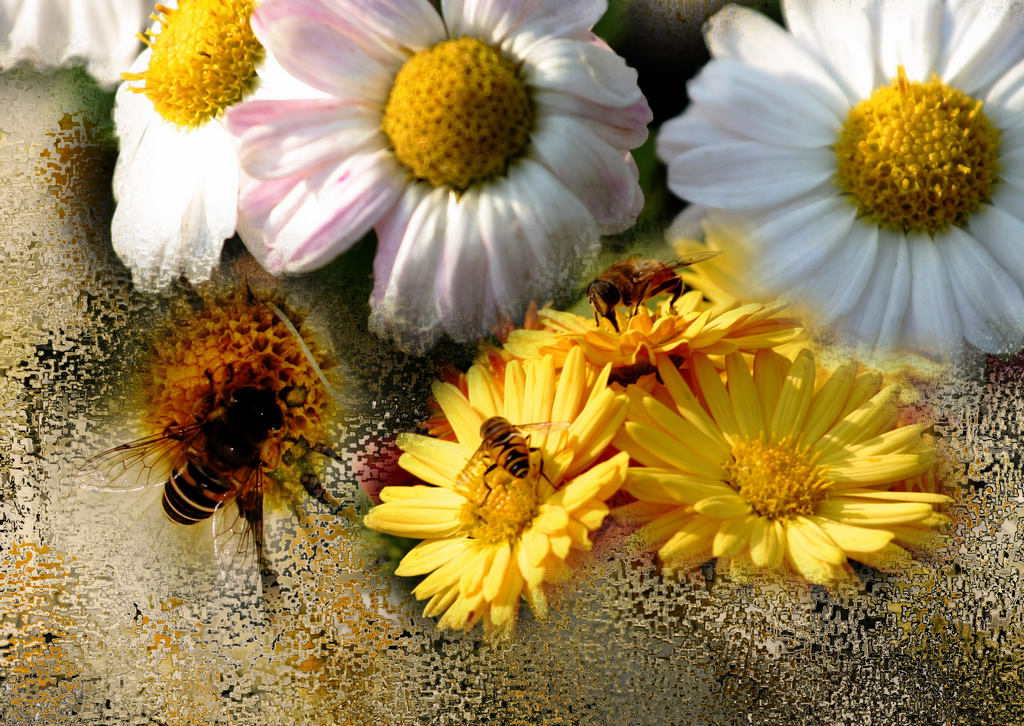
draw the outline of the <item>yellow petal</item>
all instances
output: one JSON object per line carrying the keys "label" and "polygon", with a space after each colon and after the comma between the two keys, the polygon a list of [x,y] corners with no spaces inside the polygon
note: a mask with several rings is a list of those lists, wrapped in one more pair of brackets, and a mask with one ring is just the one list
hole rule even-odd
{"label": "yellow petal", "polygon": [[586,363],[582,351],[575,346],[569,353],[564,364],[551,411],[551,421],[574,421],[582,407],[582,401],[586,372]]}
{"label": "yellow petal", "polygon": [[772,420],[780,392],[791,363],[783,356],[769,349],[762,349],[757,351],[754,358],[754,379],[762,412],[763,419],[766,423]]}
{"label": "yellow petal", "polygon": [[720,465],[711,462],[679,443],[676,439],[658,430],[628,421],[624,425],[624,430],[634,444],[626,450],[637,459],[636,450],[647,452],[655,460],[660,460],[660,467],[672,468],[714,480],[723,478],[724,474]]}
{"label": "yellow petal", "polygon": [[548,556],[550,549],[549,538],[536,529],[531,527],[524,532],[521,541],[521,547],[528,563],[533,567],[537,567]]}
{"label": "yellow petal", "polygon": [[716,557],[727,557],[737,555],[747,547],[752,530],[752,523],[757,517],[753,514],[726,520],[721,523],[713,541],[712,554]]}
{"label": "yellow petal", "polygon": [[572,544],[571,537],[567,534],[555,535],[549,537],[551,549],[551,553],[556,557],[563,560],[568,556]]}
{"label": "yellow petal", "polygon": [[543,504],[539,509],[538,515],[533,521],[533,527],[540,532],[547,534],[558,534],[562,533],[568,523],[569,517],[568,512],[562,506],[553,506],[549,504]]}
{"label": "yellow petal", "polygon": [[630,467],[627,472],[624,489],[639,500],[672,503],[686,503],[691,504],[708,497],[729,495],[735,493],[733,489],[722,483],[720,479],[712,479],[685,474],[673,469],[646,467]]}
{"label": "yellow petal", "polygon": [[657,363],[659,374],[680,415],[687,421],[707,440],[713,441],[713,449],[709,449],[709,457],[721,452],[722,458],[729,453],[729,447],[716,423],[707,413],[681,375],[675,364],[667,357],[659,356]]}
{"label": "yellow petal", "polygon": [[847,524],[870,526],[881,526],[910,523],[924,519],[932,513],[932,504],[912,502],[875,502],[834,497],[820,504],[815,514]]}
{"label": "yellow petal", "polygon": [[838,419],[845,406],[855,379],[858,367],[857,363],[848,363],[838,367],[813,397],[799,441],[804,445],[811,445],[818,441],[825,432],[829,430]]}
{"label": "yellow petal", "polygon": [[475,411],[459,389],[453,385],[445,382],[436,381],[431,387],[435,398],[442,409],[460,444],[473,450],[478,446],[480,441],[479,430],[483,420],[479,413]]}
{"label": "yellow petal", "polygon": [[539,360],[528,361],[525,367],[525,391],[529,392],[522,405],[521,418],[520,423],[538,423],[552,421],[551,412],[555,394],[555,368],[553,358],[549,355]]}
{"label": "yellow petal", "polygon": [[895,405],[896,388],[892,386],[887,386],[869,400],[844,417],[828,432],[814,444],[813,448],[819,455],[819,461],[827,461],[831,458],[839,456],[845,447],[867,440],[874,436],[882,423],[890,419],[894,413],[898,415]]}
{"label": "yellow petal", "polygon": [[750,556],[753,563],[758,567],[766,569],[777,569],[781,563],[785,551],[782,526],[776,521],[760,517],[756,517],[750,524]]}
{"label": "yellow petal", "polygon": [[604,502],[592,501],[581,507],[576,508],[572,513],[573,519],[589,531],[597,530],[603,523],[609,512],[609,508]]}
{"label": "yellow petal", "polygon": [[439,568],[425,577],[411,592],[419,599],[430,597],[449,587],[458,587],[459,582],[462,572],[477,555],[478,548],[473,540],[467,540],[465,549]]}
{"label": "yellow petal", "polygon": [[548,603],[541,587],[529,585],[525,588],[524,593],[526,599],[535,617],[539,620],[544,620],[548,614]]}
{"label": "yellow petal", "polygon": [[730,450],[720,438],[711,438],[706,436],[695,427],[691,423],[672,411],[652,396],[647,395],[643,399],[642,404],[652,421],[693,453],[711,462],[720,462],[728,457]]}
{"label": "yellow petal", "polygon": [[707,406],[721,431],[730,440],[740,434],[739,426],[734,417],[732,406],[728,393],[719,376],[718,372],[705,355],[697,354],[691,358],[691,364]]}
{"label": "yellow petal", "polygon": [[719,521],[701,517],[695,517],[678,530],[658,551],[658,555],[663,562],[670,562],[673,568],[681,568],[698,565],[710,558],[713,540],[719,525]]}
{"label": "yellow petal", "polygon": [[847,560],[843,551],[820,526],[806,517],[798,516],[790,520],[787,528],[788,544],[790,549],[798,545],[818,560],[833,565],[841,565]]}
{"label": "yellow petal", "polygon": [[565,475],[571,477],[591,465],[605,450],[614,437],[619,431],[626,416],[627,404],[626,396],[606,388],[586,406],[570,427],[568,436],[569,446],[575,452],[572,465]]}
{"label": "yellow petal", "polygon": [[837,546],[847,553],[872,552],[881,549],[893,539],[894,533],[888,530],[860,527],[841,523],[822,517],[812,515],[807,518],[813,522],[833,540]]}
{"label": "yellow petal", "polygon": [[920,502],[939,504],[947,503],[953,500],[948,496],[931,492],[917,492],[893,490],[853,489],[842,489],[842,497],[847,498],[853,497],[863,499],[893,501]]}
{"label": "yellow petal", "polygon": [[634,526],[646,524],[674,509],[673,506],[655,502],[649,502],[637,501],[615,508],[611,513],[614,519],[620,523]]}
{"label": "yellow petal", "polygon": [[435,594],[428,602],[423,611],[424,617],[436,617],[448,609],[458,596],[459,592],[457,587],[451,587]]}
{"label": "yellow petal", "polygon": [[468,394],[468,400],[473,409],[479,414],[482,420],[494,416],[499,415],[502,409],[501,404],[502,397],[493,374],[483,365],[472,365],[466,375]]}
{"label": "yellow petal", "polygon": [[708,497],[700,500],[694,504],[694,509],[702,515],[715,519],[729,519],[743,517],[752,511],[749,502],[735,493],[727,495]]}
{"label": "yellow petal", "polygon": [[742,354],[738,353],[731,353],[725,357],[727,378],[727,388],[731,399],[733,412],[740,431],[742,435],[752,438],[760,437],[765,431],[765,425],[756,388],[753,379]]}
{"label": "yellow petal", "polygon": [[489,570],[497,549],[496,545],[478,545],[478,552],[461,574],[459,583],[460,593],[465,597],[474,596],[482,591],[483,580]]}
{"label": "yellow petal", "polygon": [[414,576],[426,574],[435,570],[442,566],[465,551],[467,546],[467,539],[463,536],[422,541],[414,547],[405,555],[394,573],[399,576]]}
{"label": "yellow petal", "polygon": [[[497,597],[498,593],[507,577],[518,578],[518,572],[515,567],[509,567],[511,556],[511,549],[509,543],[505,542],[496,545],[492,560],[483,580],[483,590],[485,599],[491,601]],[[515,571],[514,576],[511,571]]]}
{"label": "yellow petal", "polygon": [[910,452],[915,451],[920,441],[921,435],[925,428],[922,424],[904,426],[880,435],[855,445],[851,445],[848,450],[855,456],[868,456]]}
{"label": "yellow petal", "polygon": [[852,482],[862,483],[883,482],[893,482],[914,476],[924,471],[930,463],[928,459],[918,454],[889,454],[876,456],[860,457],[845,460],[843,464],[829,464],[825,477],[837,484]]}
{"label": "yellow petal", "polygon": [[558,504],[572,512],[594,500],[604,501],[614,494],[625,484],[628,470],[629,456],[624,451],[588,469],[560,489],[548,502]]}
{"label": "yellow petal", "polygon": [[528,587],[536,587],[544,580],[544,569],[538,566],[539,562],[535,563],[531,562],[531,557],[527,550],[520,544],[515,546],[515,560],[520,574],[523,578]]}
{"label": "yellow petal", "polygon": [[507,364],[505,372],[504,405],[503,417],[514,424],[529,423],[523,417],[522,403],[528,394],[525,387],[525,371],[521,362],[517,360],[512,360]]}
{"label": "yellow petal", "polygon": [[895,544],[889,543],[879,550],[873,552],[857,553],[855,559],[863,564],[885,572],[896,573],[916,567],[913,559],[907,551]]}
{"label": "yellow petal", "polygon": [[688,507],[678,507],[667,512],[658,517],[640,529],[638,533],[648,545],[659,545],[664,542],[680,529],[686,526],[693,520],[699,517]]}
{"label": "yellow petal", "polygon": [[490,618],[497,631],[496,636],[505,637],[510,633],[516,622],[524,581],[517,569],[513,567],[509,567],[500,581],[498,588],[491,599]]}
{"label": "yellow petal", "polygon": [[851,388],[847,401],[839,415],[840,421],[875,396],[880,392],[883,378],[879,371],[869,370],[861,373],[855,380]]}
{"label": "yellow petal", "polygon": [[[364,516],[364,525],[372,529],[396,536],[420,539],[431,539],[451,537],[461,532],[462,526],[459,517],[462,504],[465,500],[457,495],[452,494],[454,500],[444,501],[439,498],[429,499],[421,498],[387,502],[373,508]],[[437,489],[443,493],[448,490]]]}
{"label": "yellow petal", "polygon": [[781,389],[770,427],[773,440],[778,441],[790,434],[799,434],[802,425],[809,408],[814,389],[816,371],[814,357],[810,351],[805,349],[799,353],[791,366]]}

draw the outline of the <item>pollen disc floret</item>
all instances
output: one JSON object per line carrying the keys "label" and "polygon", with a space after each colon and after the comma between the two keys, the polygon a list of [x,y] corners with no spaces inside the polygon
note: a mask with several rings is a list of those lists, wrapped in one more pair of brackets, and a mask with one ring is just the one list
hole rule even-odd
{"label": "pollen disc floret", "polygon": [[741,352],[725,356],[725,380],[705,354],[696,354],[692,363],[693,390],[673,364],[663,360],[658,369],[665,391],[652,393],[633,385],[629,388],[630,404],[621,445],[640,465],[629,469],[625,490],[639,500],[615,510],[618,518],[645,523],[639,533],[656,549],[666,571],[686,570],[714,557],[722,567],[788,571],[816,583],[832,583],[854,577],[848,558],[881,569],[907,563],[910,554],[899,545],[925,543],[930,528],[945,520],[932,507],[948,499],[934,492],[909,491],[908,481],[932,470],[932,451],[921,425],[899,426],[895,387],[885,385],[877,372],[859,370],[855,362],[841,366],[820,381],[813,355],[806,349],[791,360],[771,350],[761,350],[754,357],[752,372]]}
{"label": "pollen disc floret", "polygon": [[[515,626],[521,598],[525,598],[536,615],[543,616],[547,607],[543,584],[560,582],[568,577],[572,552],[591,549],[590,533],[600,527],[609,510],[605,502],[622,486],[629,457],[624,453],[603,457],[625,416],[626,396],[607,387],[608,367],[598,376],[592,376],[579,350],[570,353],[561,371],[557,371],[552,357],[509,362],[500,381],[490,366],[475,364],[466,375],[469,385],[466,391],[448,383],[435,383],[434,394],[453,430],[456,441],[411,434],[400,436],[397,443],[404,451],[399,465],[429,485],[385,487],[380,494],[382,504],[372,509],[363,520],[368,527],[390,534],[424,540],[405,556],[395,571],[399,576],[427,575],[412,592],[420,599],[430,598],[423,614],[438,617],[441,628],[468,629],[481,619],[486,629],[496,635],[509,635]],[[514,477],[481,448],[480,425],[494,415],[513,423],[561,422],[561,427],[529,433],[530,465],[527,475]]]}
{"label": "pollen disc floret", "polygon": [[424,179],[434,186],[446,185],[461,190],[505,171],[510,161],[520,155],[526,147],[533,121],[533,110],[527,90],[514,65],[495,48],[475,37],[442,42],[409,58],[397,74],[383,116],[382,127],[392,144],[397,158],[417,178]]}
{"label": "pollen disc floret", "polygon": [[835,180],[865,214],[881,225],[903,231],[919,230],[933,233],[952,224],[965,225],[968,215],[990,199],[998,168],[999,134],[982,112],[982,103],[945,84],[935,75],[927,82],[909,82],[901,65],[897,78],[890,85],[881,87],[851,109],[835,148],[838,168]]}
{"label": "pollen disc floret", "polygon": [[161,117],[179,127],[198,127],[239,101],[256,86],[256,65],[262,60],[265,52],[250,28],[250,19],[256,0],[180,0],[177,8],[156,4],[154,16],[160,27],[148,30],[144,39],[153,51],[147,69],[140,72],[123,74],[126,81],[143,83],[133,91],[145,94]]}
{"label": "pollen disc floret", "polygon": [[[205,420],[213,407],[228,402],[233,392],[247,386],[273,390],[284,412],[284,426],[270,433],[267,456],[271,467],[275,464],[285,441],[297,441],[301,436],[315,441],[325,425],[331,399],[321,383],[313,364],[295,336],[268,305],[241,297],[213,300],[199,312],[180,315],[154,342],[144,396],[144,419],[151,430],[159,432]],[[325,356],[316,349],[315,341],[305,339],[318,368],[326,367]],[[299,323],[291,314],[292,323]]]}

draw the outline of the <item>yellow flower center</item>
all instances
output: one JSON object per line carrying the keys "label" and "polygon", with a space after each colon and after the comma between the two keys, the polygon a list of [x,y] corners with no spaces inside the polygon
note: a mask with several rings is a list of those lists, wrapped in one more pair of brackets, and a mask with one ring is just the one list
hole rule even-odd
{"label": "yellow flower center", "polygon": [[817,505],[824,497],[830,482],[823,478],[823,469],[815,464],[808,448],[796,448],[790,435],[776,443],[767,443],[761,439],[740,438],[732,445],[732,460],[724,464],[729,482],[760,516],[776,520],[813,513]]}
{"label": "yellow flower center", "polygon": [[526,87],[514,64],[497,49],[476,38],[463,38],[442,42],[411,57],[398,72],[384,111],[382,129],[389,139],[397,157],[413,177],[424,180],[435,186],[448,186],[461,191],[475,183],[505,172],[509,163],[525,151],[534,119],[533,106]]}
{"label": "yellow flower center", "polygon": [[945,84],[934,75],[929,82],[909,82],[902,67],[892,84],[879,88],[851,110],[834,149],[838,166],[835,181],[868,218],[879,225],[900,231],[941,232],[950,225],[964,225],[968,215],[990,199],[998,168],[999,133],[981,111],[982,103]]}
{"label": "yellow flower center", "polygon": [[145,84],[131,89],[148,96],[160,117],[183,128],[193,128],[202,125],[242,99],[255,86],[256,66],[264,56],[264,50],[253,33],[249,22],[256,0],[181,0],[176,10],[157,3],[152,18],[160,24],[159,30],[150,30],[141,38],[153,51],[147,70],[137,73],[123,73],[125,81],[140,81]]}
{"label": "yellow flower center", "polygon": [[467,482],[466,489],[462,492],[467,499],[460,514],[460,519],[468,536],[490,544],[515,541],[538,514],[539,502],[537,487],[541,467],[537,458],[543,456],[539,450],[530,453],[533,463],[530,474],[522,478],[516,478],[500,467],[486,471],[492,462],[487,458],[481,462],[478,469]]}

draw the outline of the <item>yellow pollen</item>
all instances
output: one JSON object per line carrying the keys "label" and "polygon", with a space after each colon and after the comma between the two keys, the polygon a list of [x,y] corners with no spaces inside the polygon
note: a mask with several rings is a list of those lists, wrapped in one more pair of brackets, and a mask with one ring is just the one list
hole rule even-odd
{"label": "yellow pollen", "polygon": [[797,449],[790,435],[776,443],[767,443],[761,439],[740,438],[732,445],[732,459],[724,465],[729,482],[760,516],[778,520],[800,515],[812,514],[823,498],[830,483],[824,478],[822,469],[813,462],[813,458],[807,449]]}
{"label": "yellow pollen", "polygon": [[462,493],[468,498],[460,513],[460,519],[468,536],[488,544],[516,541],[537,515],[539,504],[537,489],[541,468],[539,459],[542,455],[540,451],[532,451],[530,473],[526,477],[516,478],[500,467],[486,471],[492,462],[489,458],[482,461],[477,472],[468,482],[467,490]]}
{"label": "yellow pollen", "polygon": [[534,111],[527,89],[514,64],[497,49],[476,38],[462,38],[442,42],[411,57],[398,72],[384,111],[382,129],[389,139],[396,155],[412,177],[424,180],[435,186],[447,186],[462,191],[474,183],[505,173],[510,162],[522,154],[528,143],[534,119]]}
{"label": "yellow pollen", "polygon": [[256,0],[181,0],[176,10],[157,3],[151,17],[160,25],[159,30],[149,30],[141,39],[153,50],[147,70],[137,73],[124,73],[123,78],[129,82],[142,81],[142,86],[133,86],[131,90],[147,95],[161,118],[182,128],[194,128],[202,125],[242,99],[256,84],[256,66],[264,56],[264,50],[253,34],[249,22]]}
{"label": "yellow pollen", "polygon": [[999,133],[982,112],[982,103],[945,84],[934,75],[929,82],[909,82],[901,65],[897,78],[851,109],[834,149],[838,166],[835,181],[868,219],[881,226],[900,231],[942,232],[950,225],[962,226],[973,211],[990,200],[998,169]]}

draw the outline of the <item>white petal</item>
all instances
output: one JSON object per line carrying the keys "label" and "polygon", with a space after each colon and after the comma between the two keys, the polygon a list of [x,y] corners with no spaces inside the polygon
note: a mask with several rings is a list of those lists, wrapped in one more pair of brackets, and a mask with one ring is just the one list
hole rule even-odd
{"label": "white petal", "polygon": [[725,128],[712,121],[699,106],[691,104],[684,113],[663,123],[658,132],[657,141],[657,153],[659,158],[668,165],[676,156],[695,148],[743,141],[744,137]]}
{"label": "white petal", "polygon": [[928,81],[937,67],[941,49],[941,36],[944,7],[940,0],[918,0],[912,3],[905,0],[889,0],[881,5],[879,24],[879,53],[883,77],[896,77],[898,66],[903,66],[909,80]]}
{"label": "white petal", "polygon": [[134,283],[142,289],[153,290],[164,287],[183,274],[196,283],[207,279],[218,262],[224,240],[233,235],[236,223],[238,186],[237,159],[234,140],[218,122],[212,122],[198,129],[184,132],[162,121],[154,113],[131,156],[119,156],[116,176],[119,184],[118,202],[111,225],[112,244],[118,255],[132,271]]}
{"label": "white petal", "polygon": [[750,240],[761,248],[762,258],[755,275],[767,288],[779,290],[785,289],[799,282],[821,266],[840,244],[846,240],[856,219],[857,209],[843,197],[832,193],[810,199],[802,198],[797,202],[779,209],[773,209],[770,214],[752,216],[754,223],[750,233]]}
{"label": "white petal", "polygon": [[899,340],[910,294],[910,261],[906,238],[902,233],[880,228],[878,235],[878,252],[872,274],[861,298],[848,315],[850,331],[858,342],[863,342],[872,347],[891,349]]}
{"label": "white petal", "polygon": [[529,156],[543,163],[562,183],[567,189],[589,209],[603,233],[615,233],[623,231],[633,224],[639,211],[634,202],[641,193],[635,177],[622,152],[614,149],[573,119],[563,116],[548,115],[537,119],[536,127],[532,135]]}
{"label": "white petal", "polygon": [[797,86],[758,69],[739,62],[723,60],[710,62],[687,86],[691,102],[698,105],[705,116],[744,139],[782,146],[802,148],[829,146],[838,140],[841,122],[829,109]]}
{"label": "white petal", "polygon": [[816,57],[794,39],[792,35],[760,13],[738,5],[728,5],[708,20],[706,36],[708,46],[714,58],[729,58],[739,60],[797,84],[827,107],[839,118],[845,118],[851,104],[831,73],[825,69]]}
{"label": "white petal", "polygon": [[822,321],[827,323],[850,311],[860,300],[875,270],[875,264],[878,247],[878,230],[876,226],[857,221],[833,254],[829,256],[821,267],[807,275],[807,279],[794,285],[794,292],[798,298],[808,301],[821,316]]}
{"label": "white petal", "polygon": [[994,2],[951,0],[948,7],[949,37],[947,55],[938,73],[944,80],[969,95],[978,95],[1021,59],[1024,48],[1024,27],[1021,16],[1021,7],[1001,0]]}
{"label": "white petal", "polygon": [[714,207],[731,208],[755,208],[778,204],[807,193],[830,179],[836,169],[835,155],[830,149],[798,149],[770,146],[755,142],[737,142],[691,150],[675,158],[669,165],[669,186],[680,198]]}
{"label": "white petal", "polygon": [[579,96],[560,92],[537,89],[533,96],[538,115],[553,112],[573,115],[587,123],[592,132],[596,134],[614,147],[622,150],[633,149],[643,144],[648,136],[647,126],[653,117],[645,98],[627,107],[614,107],[597,104]]}
{"label": "white petal", "polygon": [[999,266],[1007,272],[1020,289],[1024,290],[1024,255],[1021,248],[1024,237],[1024,221],[1002,208],[1002,198],[1014,193],[1005,189],[1005,185],[1000,185],[992,205],[985,205],[970,215],[967,232],[989,252]]}
{"label": "white petal", "polygon": [[957,350],[962,346],[963,332],[946,266],[938,247],[929,235],[921,233],[907,235],[912,272],[911,293],[908,312],[904,322],[904,337],[908,345],[922,352],[932,353],[937,351],[947,353]]}
{"label": "white petal", "polygon": [[481,238],[478,214],[481,194],[480,188],[471,188],[460,196],[451,194],[448,198],[442,257],[436,272],[437,277],[435,299],[442,327],[457,339],[477,337],[486,334],[496,321],[496,310],[493,297],[486,282],[489,276],[489,263],[487,251]]}
{"label": "white petal", "polygon": [[999,267],[988,252],[969,233],[952,226],[947,232],[936,236],[935,242],[944,258],[951,280],[954,296],[963,325],[965,338],[975,346],[987,352],[1005,352],[1018,350],[1024,337],[1024,299],[1019,288],[1005,271]]}
{"label": "white petal", "polygon": [[537,39],[550,36],[557,37],[575,37],[590,29],[605,12],[606,4],[603,0],[542,0],[530,3],[507,0],[443,0],[442,9],[451,37],[469,36],[485,38],[498,45],[511,38],[511,49],[517,57],[522,50]]}
{"label": "white petal", "polygon": [[554,39],[537,44],[524,60],[523,73],[527,83],[536,88],[553,90],[580,96],[594,103],[616,107],[629,107],[643,98],[637,83],[637,74],[635,70],[627,66],[622,58],[611,52],[592,44],[570,39]]}
{"label": "white petal", "polygon": [[822,2],[818,0],[788,0],[782,5],[787,25],[798,41],[806,47],[813,49],[843,89],[851,105],[868,96],[877,84],[873,37],[870,15],[874,0],[850,0],[842,2]]}

